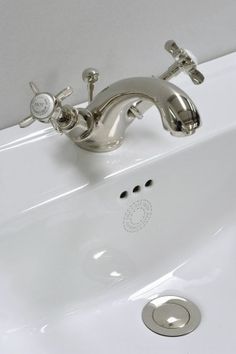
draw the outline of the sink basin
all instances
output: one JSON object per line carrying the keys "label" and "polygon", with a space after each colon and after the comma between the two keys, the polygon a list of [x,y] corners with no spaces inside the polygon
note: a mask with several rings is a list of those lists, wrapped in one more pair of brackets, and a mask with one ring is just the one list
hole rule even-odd
{"label": "sink basin", "polygon": [[[127,354],[182,353],[232,354],[236,352],[236,340],[233,333],[236,308],[235,254],[236,170],[235,158],[236,144],[236,126],[234,112],[236,81],[235,53],[201,65],[201,69],[207,78],[205,86],[195,88],[184,77],[175,80],[194,100],[202,115],[203,125],[196,135],[182,139],[169,136],[162,128],[154,108],[150,109],[143,120],[133,125],[128,132],[126,141],[122,147],[111,153],[97,154],[81,150],[64,136],[59,136],[50,128],[35,124],[26,131],[13,127],[0,132],[0,181],[1,189],[0,212],[0,352],[6,354],[85,354],[100,353]],[[177,338],[162,337],[148,330],[142,322],[142,310],[148,301],[160,295],[173,295],[187,297],[199,307],[203,318],[199,327],[189,335]]]}

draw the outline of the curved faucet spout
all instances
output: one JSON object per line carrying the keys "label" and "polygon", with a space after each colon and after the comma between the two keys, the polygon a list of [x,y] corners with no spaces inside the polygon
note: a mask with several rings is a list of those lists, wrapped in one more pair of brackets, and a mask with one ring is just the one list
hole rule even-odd
{"label": "curved faucet spout", "polygon": [[71,140],[84,149],[96,152],[104,152],[114,150],[120,146],[124,138],[127,127],[137,118],[142,118],[144,112],[154,104],[159,110],[163,126],[174,136],[185,136],[192,135],[200,125],[200,116],[194,104],[188,95],[178,87],[167,81],[181,72],[186,72],[195,85],[203,82],[204,76],[196,67],[196,61],[187,50],[179,47],[174,40],[168,40],[165,45],[165,49],[174,57],[174,62],[160,77],[139,77],[124,79],[114,83],[103,90],[93,98],[94,86],[99,76],[98,70],[94,68],[87,68],[83,73],[82,78],[87,84],[89,105],[85,108],[78,107],[78,105],[65,105],[61,102],[68,97],[73,91],[69,86],[56,95],[39,91],[36,85],[30,82],[30,86],[34,94],[30,104],[31,115],[20,122],[20,127],[24,128],[36,121],[51,124],[57,132],[66,134]]}
{"label": "curved faucet spout", "polygon": [[134,116],[128,114],[130,107],[140,101],[144,101],[155,105],[159,110],[164,128],[170,132],[173,136],[185,136],[193,134],[200,125],[200,116],[194,104],[188,95],[178,87],[166,81],[156,78],[137,77],[123,80],[116,82],[99,93],[89,105],[87,109],[93,116],[96,122],[96,126],[93,132],[87,139],[82,142],[77,142],[82,148],[94,151],[107,151],[112,150],[119,146],[124,137],[125,131],[128,125],[134,120]]}

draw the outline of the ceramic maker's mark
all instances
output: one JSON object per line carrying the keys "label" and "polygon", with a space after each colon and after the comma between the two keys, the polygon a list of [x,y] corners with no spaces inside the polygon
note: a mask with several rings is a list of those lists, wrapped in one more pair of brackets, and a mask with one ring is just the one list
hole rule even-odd
{"label": "ceramic maker's mark", "polygon": [[142,229],[149,221],[151,217],[152,213],[152,207],[151,203],[147,200],[139,200],[130,205],[130,206],[125,213],[124,217],[123,222],[124,229],[128,232],[136,232]]}

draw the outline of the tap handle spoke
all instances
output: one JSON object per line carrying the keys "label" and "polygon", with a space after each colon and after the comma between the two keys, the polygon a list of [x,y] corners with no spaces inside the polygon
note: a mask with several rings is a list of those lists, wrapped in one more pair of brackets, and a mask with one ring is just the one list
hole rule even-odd
{"label": "tap handle spoke", "polygon": [[181,50],[177,45],[175,41],[173,40],[168,40],[165,44],[165,46],[164,46],[167,51],[175,58],[176,56],[180,54]]}
{"label": "tap handle spoke", "polygon": [[31,82],[30,80],[29,85],[31,89],[35,95],[39,93],[40,92],[36,84],[32,81]]}
{"label": "tap handle spoke", "polygon": [[19,125],[21,128],[25,128],[31,125],[35,120],[35,117],[34,119],[31,115],[27,117],[22,120],[19,124]]}
{"label": "tap handle spoke", "polygon": [[69,86],[67,87],[61,91],[56,95],[56,99],[60,101],[62,101],[68,97],[73,93],[73,90],[71,86]]}
{"label": "tap handle spoke", "polygon": [[189,75],[191,79],[194,84],[201,84],[204,80],[204,75],[198,70],[194,68],[190,70],[189,71]]}
{"label": "tap handle spoke", "polygon": [[54,112],[50,118],[50,122],[55,130],[59,133],[62,133],[62,129],[61,131],[60,126],[58,123],[58,119],[60,118],[62,112],[62,108],[61,107],[57,107]]}
{"label": "tap handle spoke", "polygon": [[197,60],[195,56],[188,50],[180,48],[176,43],[176,42],[172,40],[168,40],[165,45],[165,49],[171,54],[175,61],[168,69],[168,70],[161,75],[160,78],[165,80],[169,80],[173,77],[177,75],[181,72],[185,72],[190,78],[194,84],[201,84],[204,80],[204,76],[197,68]]}

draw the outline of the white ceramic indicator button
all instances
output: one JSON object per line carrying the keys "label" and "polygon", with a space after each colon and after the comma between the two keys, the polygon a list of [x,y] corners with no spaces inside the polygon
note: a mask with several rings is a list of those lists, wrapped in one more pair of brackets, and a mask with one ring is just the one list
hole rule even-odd
{"label": "white ceramic indicator button", "polygon": [[55,106],[53,97],[49,94],[45,93],[41,93],[34,96],[31,102],[30,108],[32,116],[40,120],[47,118],[53,113],[54,109]]}

